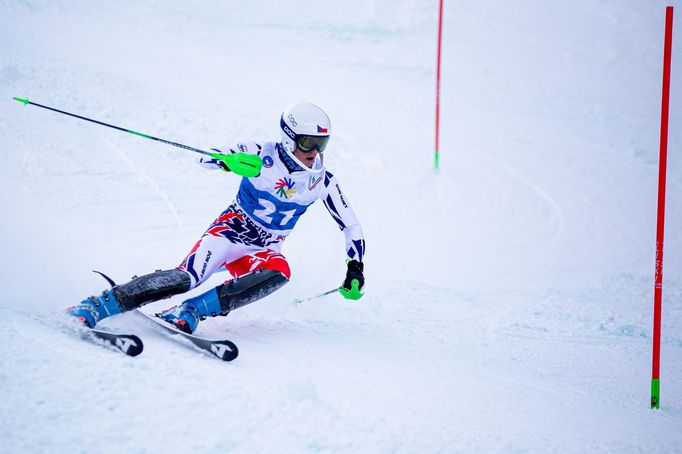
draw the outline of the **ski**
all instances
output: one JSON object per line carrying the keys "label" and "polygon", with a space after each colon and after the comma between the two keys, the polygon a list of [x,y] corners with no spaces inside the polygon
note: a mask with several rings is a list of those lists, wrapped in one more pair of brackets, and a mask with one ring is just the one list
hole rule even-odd
{"label": "ski", "polygon": [[[85,328],[84,336],[96,340],[102,341],[103,344],[108,347],[112,347],[129,356],[134,357],[142,353],[143,349],[143,344],[140,338],[136,335],[115,333],[98,329]],[[101,342],[95,342],[99,344]]]}
{"label": "ski", "polygon": [[137,309],[134,311],[143,316],[147,319],[151,321],[157,326],[163,328],[165,331],[174,335],[179,335],[188,340],[196,347],[223,361],[231,361],[237,358],[239,352],[237,346],[232,342],[228,340],[218,340],[210,339],[186,333],[180,330],[156,316],[149,315]]}

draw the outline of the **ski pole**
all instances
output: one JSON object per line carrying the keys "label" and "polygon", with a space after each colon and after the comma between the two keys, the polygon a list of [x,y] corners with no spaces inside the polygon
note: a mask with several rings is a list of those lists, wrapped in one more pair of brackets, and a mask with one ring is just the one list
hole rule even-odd
{"label": "ski pole", "polygon": [[256,176],[260,173],[262,162],[259,156],[242,153],[236,153],[229,155],[223,155],[219,153],[213,153],[175,142],[170,141],[132,130],[103,122],[36,103],[23,98],[13,97],[13,99],[26,105],[31,105],[80,119],[125,132],[183,149],[209,156],[225,163],[230,170],[242,176],[250,177]]}
{"label": "ski pole", "polygon": [[317,295],[303,299],[295,299],[294,302],[296,304],[300,304],[304,302],[310,301],[314,299],[320,298],[338,291],[338,288],[333,288],[335,289],[332,289]]}

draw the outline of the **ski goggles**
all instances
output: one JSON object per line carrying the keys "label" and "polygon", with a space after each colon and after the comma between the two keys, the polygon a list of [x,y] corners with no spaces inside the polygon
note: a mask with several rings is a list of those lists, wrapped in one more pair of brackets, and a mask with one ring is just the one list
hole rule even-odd
{"label": "ski goggles", "polygon": [[[305,153],[310,153],[314,150],[318,150],[318,153],[322,153],[326,147],[330,137],[328,136],[299,135],[291,130],[282,117],[280,121],[280,126],[285,134],[293,141],[298,149]],[[320,127],[318,125],[318,131],[320,131]]]}
{"label": "ski goggles", "polygon": [[329,136],[314,136],[302,135],[297,138],[296,142],[297,148],[301,151],[305,153],[310,153],[314,150],[317,150],[318,153],[322,153],[325,149],[330,138]]}

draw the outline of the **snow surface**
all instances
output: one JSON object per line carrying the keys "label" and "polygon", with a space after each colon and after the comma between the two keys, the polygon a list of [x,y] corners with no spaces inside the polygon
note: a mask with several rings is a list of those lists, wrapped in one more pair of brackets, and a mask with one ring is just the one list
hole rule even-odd
{"label": "snow surface", "polygon": [[[445,1],[443,55],[441,171],[432,169],[437,1],[395,0],[205,2],[1,0],[0,5],[0,189],[3,218],[0,229],[4,262],[0,276],[0,452],[682,452],[682,34],[679,1],[673,59],[664,279],[661,410],[649,410],[654,263],[664,2],[623,0]],[[337,286],[344,273],[342,236],[321,205],[310,209],[284,247],[294,273],[291,283],[276,294],[228,316],[201,323],[199,333],[235,340],[242,354],[228,365],[165,338],[134,313],[105,321],[104,327],[137,333],[146,342],[143,355],[133,359],[78,340],[61,327],[60,311],[106,286],[90,269],[103,270],[118,280],[176,265],[235,193],[239,179],[196,167],[191,153],[12,101],[17,96],[197,147],[277,137],[279,113],[292,101],[315,101],[330,113],[335,134],[325,161],[342,182],[367,235],[367,295],[357,303],[332,296],[298,305],[292,302]],[[150,312],[172,304],[166,301],[147,306]]]}

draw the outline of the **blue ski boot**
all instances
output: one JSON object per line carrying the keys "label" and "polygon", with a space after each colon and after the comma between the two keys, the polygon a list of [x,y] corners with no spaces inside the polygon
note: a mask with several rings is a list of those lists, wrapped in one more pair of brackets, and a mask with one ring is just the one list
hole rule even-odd
{"label": "blue ski boot", "polygon": [[159,317],[186,333],[191,334],[195,331],[200,320],[204,320],[206,317],[211,316],[215,317],[221,313],[221,309],[217,287],[196,297],[189,299],[178,305],[170,308],[158,314]]}
{"label": "blue ski boot", "polygon": [[267,269],[260,269],[253,272],[226,282],[203,294],[185,301],[156,315],[190,335],[196,330],[199,322],[209,316],[226,315],[232,311],[266,296],[283,286],[289,281],[281,272]]}
{"label": "blue ski boot", "polygon": [[110,316],[120,314],[122,311],[120,306],[116,299],[112,290],[107,290],[97,297],[93,296],[89,297],[77,305],[67,309],[67,313],[79,319],[90,328],[94,328],[99,321]]}

